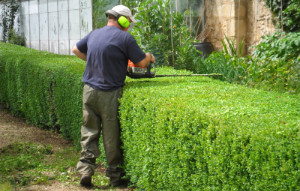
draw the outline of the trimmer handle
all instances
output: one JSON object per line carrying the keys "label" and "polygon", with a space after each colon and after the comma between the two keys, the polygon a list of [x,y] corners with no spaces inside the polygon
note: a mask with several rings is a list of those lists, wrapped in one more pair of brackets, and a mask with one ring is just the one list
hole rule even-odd
{"label": "trimmer handle", "polygon": [[146,66],[148,67],[143,68],[137,67],[129,60],[128,65],[128,70],[127,75],[132,78],[153,78],[155,77],[155,73],[154,64],[152,63],[150,63]]}
{"label": "trimmer handle", "polygon": [[152,73],[151,70],[153,68],[155,68],[154,65],[155,64],[150,62],[147,66],[147,70],[146,75],[149,77],[154,78],[155,76],[155,69]]}

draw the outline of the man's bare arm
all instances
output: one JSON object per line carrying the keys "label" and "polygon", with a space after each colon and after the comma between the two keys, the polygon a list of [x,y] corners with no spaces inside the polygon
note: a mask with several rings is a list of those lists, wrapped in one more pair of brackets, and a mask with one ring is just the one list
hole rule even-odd
{"label": "man's bare arm", "polygon": [[85,61],[86,61],[87,57],[87,55],[86,54],[79,51],[76,45],[75,45],[72,50],[72,51],[76,56]]}
{"label": "man's bare arm", "polygon": [[146,54],[145,58],[136,64],[137,67],[146,67],[147,66],[149,62],[154,63],[155,61],[155,57],[149,53],[146,53]]}

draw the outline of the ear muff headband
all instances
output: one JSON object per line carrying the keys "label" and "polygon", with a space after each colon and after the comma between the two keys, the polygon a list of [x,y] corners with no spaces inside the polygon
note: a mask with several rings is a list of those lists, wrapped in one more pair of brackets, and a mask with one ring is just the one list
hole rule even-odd
{"label": "ear muff headband", "polygon": [[118,20],[119,25],[124,28],[125,28],[129,27],[130,23],[128,19],[124,16],[119,16],[117,20]]}

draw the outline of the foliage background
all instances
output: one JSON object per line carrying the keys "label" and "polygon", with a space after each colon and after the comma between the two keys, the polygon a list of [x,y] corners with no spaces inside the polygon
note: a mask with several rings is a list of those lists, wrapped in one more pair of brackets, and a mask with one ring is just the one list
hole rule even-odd
{"label": "foliage background", "polygon": [[[199,64],[199,67],[193,72],[204,73],[218,73],[223,74],[223,80],[234,83],[238,83],[258,88],[269,90],[274,90],[282,92],[296,93],[296,94],[300,93],[300,33],[285,33],[279,31],[273,34],[263,37],[262,42],[254,47],[252,54],[245,57],[241,57],[236,54],[232,54],[232,51],[224,51],[226,50],[211,54],[206,60]],[[236,51],[235,43],[232,43],[232,49]]]}
{"label": "foliage background", "polygon": [[119,0],[93,0],[92,3],[93,3],[92,5],[93,9],[92,7],[93,26],[93,29],[101,28],[107,24],[107,19],[105,13],[106,11],[110,9],[114,6],[118,4]]}
{"label": "foliage background", "polygon": [[[278,20],[280,21],[280,25],[279,28],[282,25],[285,32],[293,32],[300,31],[300,1],[298,0],[266,0],[267,7],[268,5],[276,16],[277,15]],[[281,17],[282,14],[282,19]]]}
{"label": "foliage background", "polygon": [[195,40],[191,35],[184,21],[184,15],[178,12],[173,9],[173,3],[169,0],[148,0],[144,1],[124,1],[123,3],[128,6],[134,7],[135,17],[139,21],[130,32],[136,38],[139,45],[146,51],[153,53],[156,57],[156,64],[159,66],[171,66],[177,69],[192,69],[196,67],[196,63],[201,61],[200,53],[196,49],[193,44]]}

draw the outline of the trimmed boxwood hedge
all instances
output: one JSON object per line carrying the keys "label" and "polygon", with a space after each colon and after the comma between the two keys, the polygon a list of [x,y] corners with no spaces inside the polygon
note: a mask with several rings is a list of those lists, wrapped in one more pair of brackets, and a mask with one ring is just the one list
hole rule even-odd
{"label": "trimmed boxwood hedge", "polygon": [[[130,180],[140,188],[144,190],[268,190],[300,190],[300,95],[293,95],[257,90],[204,77],[184,77],[174,78],[165,78],[143,79],[137,80],[127,79],[120,107],[120,115],[125,161],[125,169]],[[85,63],[73,56],[62,56],[1,43],[0,48],[0,101],[8,105],[15,114],[24,115],[28,121],[42,127],[55,128],[59,127],[64,137],[71,139],[78,145],[80,136],[82,87],[81,79]],[[170,68],[157,69],[159,73],[181,73]]]}
{"label": "trimmed boxwood hedge", "polygon": [[5,103],[15,115],[23,115],[29,123],[42,127],[50,129],[56,129],[59,127],[62,134],[65,138],[73,140],[79,146],[80,134],[79,128],[82,120],[81,108],[82,102],[82,87],[81,79],[85,64],[74,57],[68,56],[58,55],[9,44],[0,43],[0,102]]}

